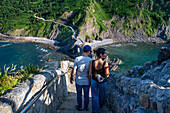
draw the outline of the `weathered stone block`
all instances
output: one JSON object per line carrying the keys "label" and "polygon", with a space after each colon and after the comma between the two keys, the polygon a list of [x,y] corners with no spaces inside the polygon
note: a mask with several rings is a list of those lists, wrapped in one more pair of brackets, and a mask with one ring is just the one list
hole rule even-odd
{"label": "weathered stone block", "polygon": [[150,108],[156,111],[157,111],[157,102],[154,100],[150,99]]}
{"label": "weathered stone block", "polygon": [[5,101],[1,102],[0,100],[0,113],[13,113],[12,106],[11,106],[6,102],[5,104]]}
{"label": "weathered stone block", "polygon": [[149,108],[150,103],[149,102],[149,97],[148,99],[147,94],[141,93],[140,92],[139,101],[139,102],[143,107],[148,108]]}
{"label": "weathered stone block", "polygon": [[164,113],[163,107],[161,102],[157,102],[157,111],[160,113]]}

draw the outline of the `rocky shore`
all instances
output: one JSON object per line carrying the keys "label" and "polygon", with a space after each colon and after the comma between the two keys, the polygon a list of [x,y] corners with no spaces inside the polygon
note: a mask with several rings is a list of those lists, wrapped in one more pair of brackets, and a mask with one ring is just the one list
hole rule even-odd
{"label": "rocky shore", "polygon": [[143,80],[151,80],[156,84],[160,86],[167,87],[169,87],[170,89],[170,44],[169,44],[162,46],[160,51],[158,57],[157,61],[150,61],[145,63],[144,66],[135,66],[130,70],[128,72],[121,74],[127,77],[135,78],[139,78]]}

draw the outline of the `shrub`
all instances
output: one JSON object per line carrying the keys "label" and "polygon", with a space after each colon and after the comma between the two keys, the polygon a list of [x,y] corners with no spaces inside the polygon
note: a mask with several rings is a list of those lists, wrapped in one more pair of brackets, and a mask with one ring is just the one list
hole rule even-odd
{"label": "shrub", "polygon": [[168,39],[165,43],[165,44],[169,44],[170,43],[170,39]]}
{"label": "shrub", "polygon": [[25,66],[25,69],[22,65],[20,68],[20,70],[19,70],[15,72],[14,72],[16,69],[16,65],[9,67],[6,68],[6,65],[4,65],[4,68],[2,73],[0,73],[0,95],[4,94],[6,92],[10,89],[12,88],[19,83],[20,83],[28,78],[32,77],[32,76],[41,72],[43,70],[38,68],[40,67],[33,65],[31,65]]}

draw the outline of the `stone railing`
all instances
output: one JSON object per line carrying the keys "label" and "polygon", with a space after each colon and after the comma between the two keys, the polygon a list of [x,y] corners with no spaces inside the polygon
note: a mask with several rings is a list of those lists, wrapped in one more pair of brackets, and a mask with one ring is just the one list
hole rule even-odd
{"label": "stone railing", "polygon": [[[17,85],[12,89],[7,92],[7,93],[0,97],[0,113],[8,113],[19,112],[33,99],[34,99],[37,94],[42,90],[44,86],[50,82],[54,77],[59,75],[65,71],[66,71],[65,68],[66,67],[68,67],[68,61],[67,61],[63,63],[65,65],[62,65],[64,68],[60,68],[59,70],[42,72],[42,73],[35,75],[32,77]],[[66,79],[67,77],[68,79],[67,74],[64,76],[60,76],[43,94],[28,111],[28,113],[32,113],[38,112],[36,113],[56,112],[57,110],[60,106],[66,99],[68,95]]]}

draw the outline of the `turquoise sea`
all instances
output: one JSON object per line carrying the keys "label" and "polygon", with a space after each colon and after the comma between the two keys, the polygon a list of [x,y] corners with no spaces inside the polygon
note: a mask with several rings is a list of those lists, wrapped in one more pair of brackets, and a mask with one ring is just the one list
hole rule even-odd
{"label": "turquoise sea", "polygon": [[[56,52],[56,50],[54,50],[48,49],[43,47],[42,44],[30,43],[22,43],[4,42],[0,42],[0,66],[1,72],[4,66],[4,65],[9,66],[13,65],[11,64],[17,65],[18,69],[21,65],[21,63],[25,66],[31,64],[37,65],[41,68],[42,66],[45,70],[47,68],[48,70],[48,59],[52,59],[57,61],[64,60],[68,60],[70,59],[66,57],[60,53]],[[118,72],[123,72],[128,70],[132,68],[133,66],[138,65],[144,65],[145,62],[150,61],[156,60],[161,47],[161,44],[150,44],[142,43],[144,44],[139,43],[141,44],[123,44],[104,46],[104,49],[105,47],[111,60],[114,58],[118,58],[122,60],[123,64],[120,65],[119,68]]]}
{"label": "turquoise sea", "polygon": [[64,58],[67,60],[67,57],[63,57],[63,55],[57,52],[55,51],[57,50],[53,50],[45,48],[44,48],[42,44],[32,43],[22,43],[4,42],[0,42],[0,70],[1,72],[5,64],[7,68],[9,66],[11,67],[13,63],[13,65],[17,65],[18,70],[22,64],[24,66],[31,64],[37,65],[41,68],[48,69],[48,64],[49,64],[48,60],[51,59],[56,60],[54,61],[59,61]]}
{"label": "turquoise sea", "polygon": [[121,65],[119,65],[119,70],[117,72],[121,73],[130,70],[133,66],[138,65],[143,66],[145,62],[150,61],[158,60],[157,59],[162,44],[150,44],[144,43],[140,43],[138,44],[123,44],[113,45],[105,46],[103,47],[107,50],[110,60],[113,60],[114,58],[118,58],[123,61]]}

